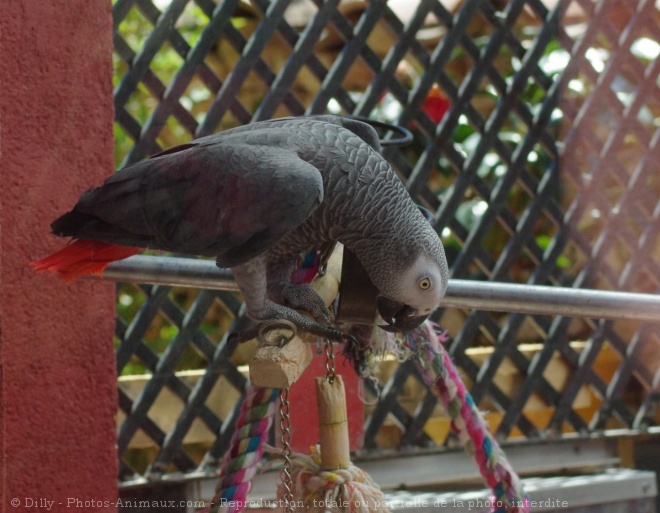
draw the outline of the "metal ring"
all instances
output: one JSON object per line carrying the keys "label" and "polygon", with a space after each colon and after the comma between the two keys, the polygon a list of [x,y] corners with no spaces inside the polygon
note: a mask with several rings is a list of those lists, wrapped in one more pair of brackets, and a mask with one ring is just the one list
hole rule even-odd
{"label": "metal ring", "polygon": [[378,139],[382,147],[397,146],[404,146],[411,143],[413,140],[412,132],[402,126],[376,120],[356,115],[346,115],[345,117],[361,121],[373,127],[383,128],[392,132],[398,133],[401,137],[392,139]]}
{"label": "metal ring", "polygon": [[[281,347],[285,346],[289,342],[297,335],[297,326],[288,320],[280,319],[282,320],[275,320],[265,321],[259,324],[257,334],[257,340],[265,345]],[[276,341],[268,340],[265,336],[266,332],[279,328],[290,329],[292,333],[288,338],[283,337]]]}

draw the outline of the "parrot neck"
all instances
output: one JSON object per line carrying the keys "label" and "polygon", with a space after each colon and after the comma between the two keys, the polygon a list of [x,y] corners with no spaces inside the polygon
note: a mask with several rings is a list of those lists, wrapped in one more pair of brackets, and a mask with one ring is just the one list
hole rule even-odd
{"label": "parrot neck", "polygon": [[[379,223],[383,230],[367,232],[362,237],[350,238],[340,241],[355,254],[362,264],[374,285],[384,294],[395,290],[398,286],[402,273],[412,265],[421,254],[427,255],[430,261],[436,263],[438,268],[442,269],[442,273],[446,274],[447,264],[439,236],[418,210],[416,206],[411,202],[412,209],[402,216],[403,209],[391,209],[395,212],[388,212],[385,223]],[[409,222],[402,222],[403,216],[408,216]]]}
{"label": "parrot neck", "polygon": [[400,250],[408,245],[397,243],[392,234],[379,234],[376,236],[343,242],[347,249],[351,250],[362,264],[374,285],[381,291],[387,289],[387,285],[391,280],[393,274],[396,274],[396,270],[406,265],[409,256]]}

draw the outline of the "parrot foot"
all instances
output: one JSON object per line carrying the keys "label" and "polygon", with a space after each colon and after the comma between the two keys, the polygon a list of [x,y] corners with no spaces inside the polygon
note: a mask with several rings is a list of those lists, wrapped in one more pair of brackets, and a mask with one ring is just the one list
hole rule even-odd
{"label": "parrot foot", "polygon": [[317,329],[316,327],[305,331],[334,342],[343,343],[353,343],[357,340],[351,335],[345,333],[338,329],[320,324],[316,323]]}
{"label": "parrot foot", "polygon": [[[296,327],[300,330],[322,338],[326,338],[335,342],[351,344],[356,342],[355,337],[333,327],[318,323],[308,319],[311,324],[305,323],[305,326],[299,326],[292,321]],[[270,319],[263,321],[256,327],[234,333],[234,336],[238,337],[238,342],[242,343],[259,337],[263,324],[274,322]]]}
{"label": "parrot foot", "polygon": [[318,322],[324,324],[330,324],[333,320],[333,316],[323,300],[311,286],[307,285],[288,285],[282,291],[282,297],[288,306],[294,309],[300,309],[309,313]]}
{"label": "parrot foot", "polygon": [[[319,337],[326,338],[334,342],[350,344],[352,347],[358,342],[353,335],[347,334],[335,328],[328,326],[317,324],[318,328],[311,328],[311,329],[299,327],[300,331],[308,332]],[[267,320],[253,328],[233,333],[232,336],[237,337],[238,343],[243,343],[258,338],[262,329],[262,324],[272,322],[272,320]]]}
{"label": "parrot foot", "polygon": [[[345,342],[354,341],[354,337],[344,333],[342,331],[327,324],[323,324],[301,314],[295,310],[289,307],[280,305],[271,301],[267,300],[262,309],[257,312],[248,312],[248,315],[255,321],[260,322],[278,320],[285,320],[291,322],[301,331],[307,332],[317,336],[337,342]],[[245,341],[258,336],[259,331],[259,327],[256,327],[239,334],[239,341]]]}

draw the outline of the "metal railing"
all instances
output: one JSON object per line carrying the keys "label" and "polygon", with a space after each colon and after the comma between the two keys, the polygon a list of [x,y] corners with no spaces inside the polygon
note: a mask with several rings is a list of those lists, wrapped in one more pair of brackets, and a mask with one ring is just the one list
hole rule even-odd
{"label": "metal railing", "polygon": [[[485,282],[451,279],[446,294],[440,305],[441,308],[457,308],[553,316],[565,316],[617,320],[633,320],[651,322],[660,322],[660,295],[606,291],[505,283]],[[102,277],[120,282],[189,287],[218,290],[233,291],[239,290],[229,269],[218,268],[213,261],[187,258],[148,256],[136,256],[110,264]]]}

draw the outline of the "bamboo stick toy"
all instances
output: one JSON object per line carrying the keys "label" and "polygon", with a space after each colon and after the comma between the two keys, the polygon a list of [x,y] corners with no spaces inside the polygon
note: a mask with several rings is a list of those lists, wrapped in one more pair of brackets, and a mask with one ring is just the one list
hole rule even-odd
{"label": "bamboo stick toy", "polygon": [[320,439],[321,469],[326,470],[348,469],[350,465],[350,450],[345,388],[341,375],[335,375],[331,381],[325,377],[316,377],[317,402],[318,406]]}
{"label": "bamboo stick toy", "polygon": [[[291,483],[289,498],[297,511],[304,511],[308,513],[389,513],[387,501],[380,489],[370,476],[353,464],[350,459],[350,454],[345,389],[342,377],[330,371],[327,376],[316,378],[317,402],[319,417],[320,443],[318,448],[314,447],[310,455],[296,453],[292,454]],[[286,489],[284,485],[278,487],[278,498],[283,499]]]}

